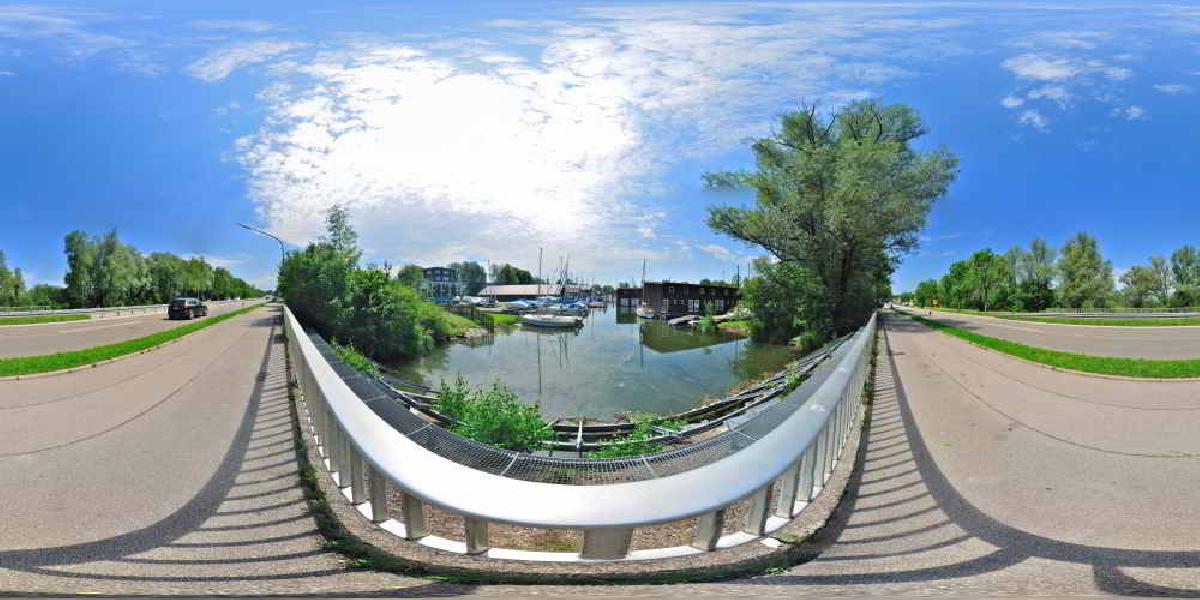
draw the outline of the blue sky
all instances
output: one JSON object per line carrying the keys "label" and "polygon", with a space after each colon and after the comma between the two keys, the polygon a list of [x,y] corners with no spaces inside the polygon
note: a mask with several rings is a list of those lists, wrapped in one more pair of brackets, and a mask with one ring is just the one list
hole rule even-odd
{"label": "blue sky", "polygon": [[313,3],[308,2],[184,3],[0,4],[0,250],[34,282],[62,282],[61,238],[70,229],[117,230],[140,249],[201,255],[265,286],[271,286],[278,248],[233,226],[244,220],[272,229],[299,246],[320,233],[322,211],[333,202],[349,204],[371,262],[434,264],[470,258],[535,266],[540,245],[551,265],[567,255],[577,276],[612,281],[637,277],[646,258],[651,278],[696,279],[730,274],[760,252],[707,230],[704,207],[747,198],[709,193],[699,185],[702,172],[750,166],[747,139],[769,132],[776,115],[807,100],[829,107],[860,97],[907,103],[919,109],[931,129],[923,144],[948,146],[962,158],[960,179],[934,210],[920,250],[906,258],[893,283],[905,290],[982,246],[1001,250],[1040,235],[1056,245],[1080,229],[1096,234],[1118,271],[1186,243],[1200,243],[1200,157],[1194,140],[1200,139],[1200,8],[1193,4],[964,2],[679,3],[543,2]]}

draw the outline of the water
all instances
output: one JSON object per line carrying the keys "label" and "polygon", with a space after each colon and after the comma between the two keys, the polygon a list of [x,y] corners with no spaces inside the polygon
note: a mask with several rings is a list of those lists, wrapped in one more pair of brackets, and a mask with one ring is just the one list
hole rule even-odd
{"label": "water", "polygon": [[461,374],[474,384],[504,383],[549,418],[584,416],[608,419],[618,412],[631,411],[667,414],[696,407],[705,398],[723,397],[737,383],[775,371],[797,355],[786,347],[758,343],[727,333],[700,334],[688,328],[674,328],[659,320],[638,320],[632,312],[618,312],[611,308],[593,310],[580,330],[547,330],[518,326],[481,339],[442,345],[429,354],[405,364],[391,365],[400,379],[434,387]]}

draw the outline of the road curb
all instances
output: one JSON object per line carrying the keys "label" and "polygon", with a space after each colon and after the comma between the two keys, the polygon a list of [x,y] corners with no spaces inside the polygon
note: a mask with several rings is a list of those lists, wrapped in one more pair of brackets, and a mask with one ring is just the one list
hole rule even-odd
{"label": "road curb", "polygon": [[[371,524],[334,484],[315,448],[313,437],[302,416],[304,409],[299,398],[300,389],[293,383],[289,387],[297,451],[306,497],[323,534],[354,563],[367,564],[376,569],[465,583],[573,584],[640,584],[702,582],[766,574],[812,560],[829,544],[817,541],[823,528],[836,516],[849,509],[843,494],[852,474],[863,467],[865,430],[869,425],[869,413],[860,404],[860,424],[852,429],[844,451],[822,493],[802,514],[764,539],[698,555],[662,559],[622,561],[550,562],[491,559],[448,552],[402,539]],[[289,383],[293,378],[289,361]]]}

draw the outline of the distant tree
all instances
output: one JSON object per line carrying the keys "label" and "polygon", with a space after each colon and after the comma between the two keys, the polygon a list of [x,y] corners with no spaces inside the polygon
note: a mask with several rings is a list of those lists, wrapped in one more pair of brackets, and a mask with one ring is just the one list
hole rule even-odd
{"label": "distant tree", "polygon": [[1175,306],[1200,306],[1200,253],[1195,246],[1186,245],[1172,252],[1170,261],[1175,290],[1172,302]]}
{"label": "distant tree", "polygon": [[1140,308],[1156,304],[1155,290],[1159,286],[1157,273],[1151,266],[1136,265],[1131,267],[1123,273],[1120,279],[1124,287],[1122,291],[1126,305],[1131,307]]}
{"label": "distant tree", "polygon": [[396,277],[401,283],[415,290],[419,290],[424,280],[424,271],[422,267],[410,264],[402,267]]}
{"label": "distant tree", "polygon": [[941,306],[940,293],[941,287],[937,279],[929,279],[919,283],[912,295],[912,302],[918,306],[925,307]]}
{"label": "distant tree", "polygon": [[474,261],[468,261],[460,263],[452,263],[449,267],[454,269],[457,275],[459,283],[463,290],[462,294],[472,296],[477,295],[487,284],[487,273],[483,267]]}
{"label": "distant tree", "polygon": [[1061,280],[1060,295],[1064,307],[1074,308],[1083,307],[1088,308],[1105,306],[1113,286],[1112,264],[1101,256],[1097,239],[1084,232],[1079,232],[1064,245],[1058,265]]}
{"label": "distant tree", "polygon": [[1159,255],[1151,256],[1150,267],[1154,273],[1154,286],[1151,292],[1156,301],[1159,306],[1169,306],[1171,298],[1171,292],[1175,286],[1173,273],[1165,258]]}

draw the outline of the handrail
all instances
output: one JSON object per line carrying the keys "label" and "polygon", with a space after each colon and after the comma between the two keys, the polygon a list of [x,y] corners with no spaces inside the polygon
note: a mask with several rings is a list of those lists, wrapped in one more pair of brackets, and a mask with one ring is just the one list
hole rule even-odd
{"label": "handrail", "polygon": [[652,480],[583,487],[517,480],[476,470],[431,452],[391,427],[356,396],[318,351],[288,308],[283,312],[290,360],[301,390],[314,436],[339,484],[357,505],[370,501],[374,521],[387,520],[385,486],[397,487],[405,493],[403,536],[412,539],[426,538],[420,505],[422,501],[465,516],[468,524],[464,552],[486,551],[486,523],[504,523],[529,527],[583,529],[582,558],[626,558],[633,528],[698,517],[696,546],[708,551],[715,548],[725,508],[754,496],[747,529],[755,537],[766,533],[771,494],[780,493],[779,516],[792,517],[799,502],[807,502],[823,485],[859,412],[859,400],[868,372],[876,322],[875,317],[834,354],[836,367],[802,407],[760,439],[732,455],[685,472]]}

